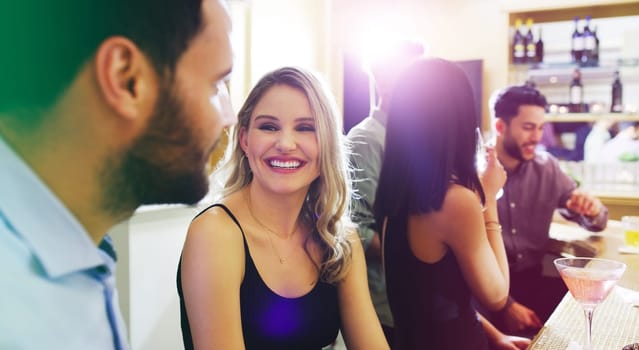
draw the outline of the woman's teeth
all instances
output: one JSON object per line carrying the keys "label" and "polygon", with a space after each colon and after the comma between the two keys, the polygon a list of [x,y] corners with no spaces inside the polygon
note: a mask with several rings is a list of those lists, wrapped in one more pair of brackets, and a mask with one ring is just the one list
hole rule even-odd
{"label": "woman's teeth", "polygon": [[273,160],[269,162],[272,167],[290,169],[297,168],[299,167],[301,162],[297,161],[283,161]]}

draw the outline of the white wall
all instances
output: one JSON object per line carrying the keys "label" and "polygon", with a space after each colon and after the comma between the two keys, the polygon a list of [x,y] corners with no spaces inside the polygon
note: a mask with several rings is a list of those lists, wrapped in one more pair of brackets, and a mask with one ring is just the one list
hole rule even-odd
{"label": "white wall", "polygon": [[249,75],[246,86],[246,93],[266,73],[274,69],[284,66],[298,66],[313,70],[325,76],[329,62],[326,56],[327,25],[326,20],[329,1],[319,0],[256,0],[250,2],[248,20],[246,24],[247,35],[246,50],[250,55],[250,59],[245,67]]}
{"label": "white wall", "polygon": [[118,253],[117,282],[122,312],[128,326],[130,343],[133,350],[146,350],[183,349],[180,326],[179,302],[176,286],[176,270],[188,225],[197,212],[198,208],[182,206],[151,206],[140,208],[132,218],[114,228],[111,233]]}

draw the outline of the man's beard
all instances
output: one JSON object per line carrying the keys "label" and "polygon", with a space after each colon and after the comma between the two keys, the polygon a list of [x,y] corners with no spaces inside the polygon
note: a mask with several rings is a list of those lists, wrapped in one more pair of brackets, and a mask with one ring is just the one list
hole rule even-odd
{"label": "man's beard", "polygon": [[157,104],[146,131],[142,134],[124,154],[107,163],[102,175],[102,182],[105,186],[103,204],[108,211],[117,216],[126,217],[140,205],[173,203],[196,204],[208,191],[208,178],[206,172],[206,157],[210,150],[202,150],[197,136],[190,123],[179,95],[166,83],[161,86]]}
{"label": "man's beard", "polygon": [[521,149],[514,138],[509,133],[504,137],[504,141],[503,143],[504,149],[509,156],[520,161],[525,161],[525,160],[521,151]]}

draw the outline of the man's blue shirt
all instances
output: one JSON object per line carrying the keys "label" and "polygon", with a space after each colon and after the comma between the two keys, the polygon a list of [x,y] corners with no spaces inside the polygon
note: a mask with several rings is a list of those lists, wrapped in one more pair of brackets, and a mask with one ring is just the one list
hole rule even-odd
{"label": "man's blue shirt", "polygon": [[[23,160],[0,137],[0,349],[128,349],[125,326],[119,310],[114,276],[115,262],[111,256],[98,248],[82,225]],[[114,306],[109,312],[109,304]]]}

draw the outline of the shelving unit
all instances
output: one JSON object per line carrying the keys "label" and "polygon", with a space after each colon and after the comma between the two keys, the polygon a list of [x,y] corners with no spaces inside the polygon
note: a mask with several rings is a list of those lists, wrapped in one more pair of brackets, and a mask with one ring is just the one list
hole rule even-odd
{"label": "shelving unit", "polygon": [[[591,1],[568,1],[560,3],[540,0],[540,4],[513,0],[513,5],[507,9],[509,24],[510,46],[515,32],[514,24],[517,19],[525,20],[531,17],[534,21],[533,31],[534,41],[538,40],[539,31],[543,29],[544,53],[543,62],[537,63],[513,64],[510,58],[508,69],[508,84],[515,85],[532,82],[546,97],[552,111],[546,115],[546,120],[552,125],[558,144],[551,145],[559,157],[564,157],[568,160],[579,160],[583,155],[582,148],[589,129],[594,123],[601,122],[605,125],[615,122],[639,122],[639,43],[636,39],[639,35],[639,1],[607,1],[603,0]],[[596,28],[600,42],[599,61],[596,67],[585,67],[571,61],[571,35],[574,28],[573,17],[580,17],[579,30],[584,25],[583,19],[587,16],[591,16],[590,29]],[[590,113],[560,113],[569,103],[569,87],[575,68],[579,68],[584,89],[584,102],[590,106]],[[609,113],[615,71],[619,71],[623,88],[624,113]],[[637,199],[638,194],[634,193],[633,198]]]}
{"label": "shelving unit", "polygon": [[[597,113],[568,115],[564,114],[550,114],[547,119],[552,122],[595,122],[602,119],[621,121],[637,121],[637,112],[639,108],[639,45],[635,40],[635,31],[639,36],[639,28],[635,25],[639,20],[639,1],[573,1],[569,5],[549,4],[536,9],[533,5],[524,6],[522,1],[519,7],[515,6],[509,10],[510,36],[514,31],[514,25],[516,19],[532,18],[538,28],[533,27],[533,33],[537,34],[539,26],[544,30],[545,53],[543,62],[526,64],[508,64],[508,81],[510,85],[521,84],[531,80],[547,98],[549,104],[564,105],[569,101],[569,86],[575,68],[579,68],[584,89],[584,103],[598,106]],[[570,61],[570,36],[573,28],[572,21],[573,17],[578,16],[583,19],[587,15],[592,16],[591,27],[599,25],[598,32],[601,36],[600,65],[593,67],[582,67]],[[623,100],[626,113],[602,114],[601,112],[609,110],[611,101],[611,88],[615,71],[619,71],[623,87]]]}

